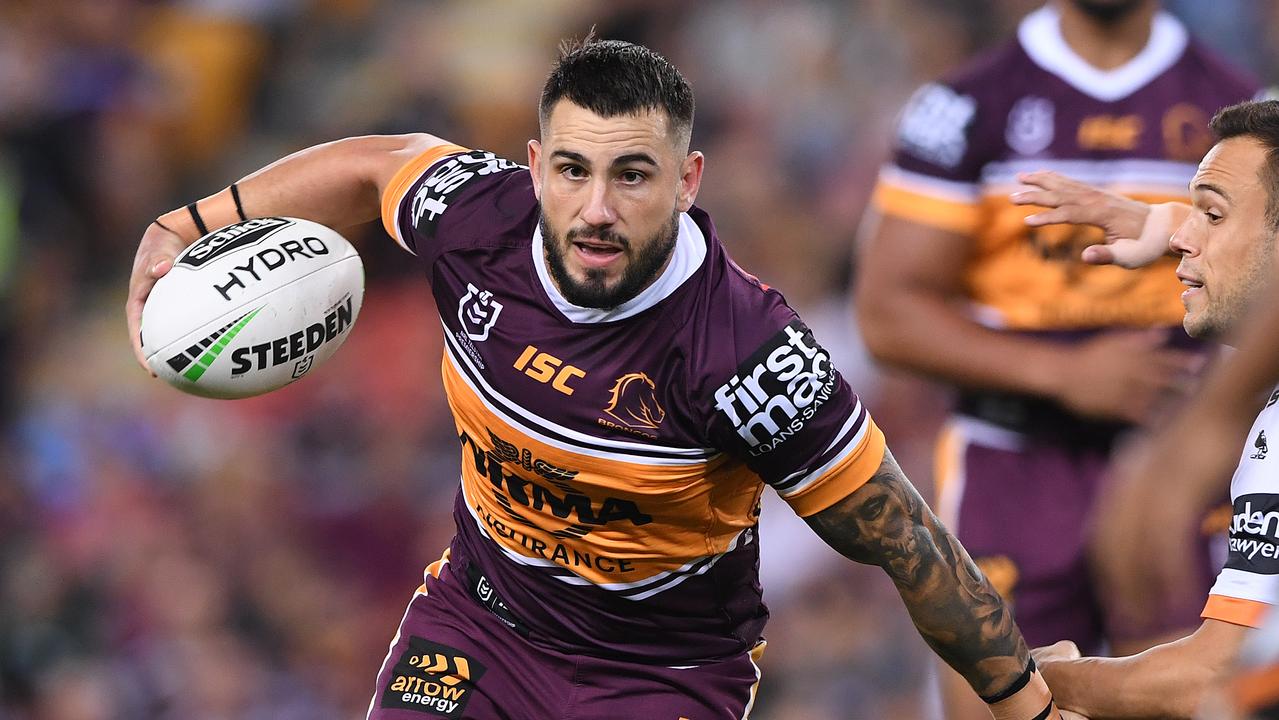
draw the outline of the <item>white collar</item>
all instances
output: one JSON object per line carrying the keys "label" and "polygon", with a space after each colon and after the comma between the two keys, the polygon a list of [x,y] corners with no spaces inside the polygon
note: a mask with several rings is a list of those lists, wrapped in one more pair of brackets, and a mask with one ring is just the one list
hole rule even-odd
{"label": "white collar", "polygon": [[532,243],[533,262],[542,286],[556,308],[565,318],[575,323],[598,323],[625,319],[646,310],[672,294],[677,289],[701,267],[707,253],[706,240],[701,230],[687,213],[680,213],[677,239],[671,260],[656,281],[632,299],[614,308],[607,310],[577,306],[566,300],[552,281],[545,260],[540,224],[535,230]]}
{"label": "white collar", "polygon": [[1182,55],[1188,43],[1188,34],[1184,26],[1168,12],[1160,11],[1154,16],[1148,42],[1141,52],[1128,62],[1112,70],[1104,71],[1092,66],[1070,48],[1061,33],[1059,11],[1050,4],[1026,16],[1019,25],[1018,34],[1020,44],[1033,61],[1043,69],[1060,77],[1076,89],[1101,101],[1115,101],[1127,96],[1149,83],[1173,65]]}

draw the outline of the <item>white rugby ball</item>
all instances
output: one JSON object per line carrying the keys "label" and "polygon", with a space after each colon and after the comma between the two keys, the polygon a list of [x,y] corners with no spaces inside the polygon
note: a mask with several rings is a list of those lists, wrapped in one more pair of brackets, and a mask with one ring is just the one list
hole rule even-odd
{"label": "white rugby ball", "polygon": [[200,396],[225,399],[249,397],[274,390],[299,379],[329,358],[347,338],[361,308],[364,286],[363,264],[352,246],[334,230],[314,222],[292,218],[269,217],[252,219],[216,230],[199,239],[176,258],[172,269],[157,281],[145,305],[141,325],[142,346],[149,366],[164,380],[180,390]]}

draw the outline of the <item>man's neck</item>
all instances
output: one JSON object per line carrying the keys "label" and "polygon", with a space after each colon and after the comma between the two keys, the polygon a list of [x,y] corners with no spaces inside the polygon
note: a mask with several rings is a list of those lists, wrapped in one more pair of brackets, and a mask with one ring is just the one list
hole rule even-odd
{"label": "man's neck", "polygon": [[1056,5],[1060,12],[1060,25],[1063,38],[1070,48],[1090,65],[1102,71],[1112,70],[1130,61],[1142,51],[1149,40],[1154,15],[1158,4],[1154,2],[1146,2],[1126,16],[1112,23],[1104,23],[1092,17],[1067,0],[1057,0]]}

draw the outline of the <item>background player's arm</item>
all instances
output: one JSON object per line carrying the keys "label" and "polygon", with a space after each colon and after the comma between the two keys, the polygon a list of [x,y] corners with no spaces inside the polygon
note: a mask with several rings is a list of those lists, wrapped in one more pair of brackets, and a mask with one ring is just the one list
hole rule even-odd
{"label": "background player's arm", "polygon": [[1059,704],[1089,717],[1110,718],[1192,718],[1205,690],[1227,673],[1250,629],[1239,625],[1209,619],[1193,634],[1176,641],[1157,646],[1137,655],[1120,658],[1069,658],[1073,653],[1073,644],[1065,642],[1035,651],[1035,656]]}
{"label": "background player's arm", "polygon": [[1161,396],[1179,381],[1191,362],[1180,353],[1159,349],[1163,335],[1148,333],[1110,333],[1070,347],[988,329],[978,324],[966,314],[963,275],[974,241],[968,236],[887,214],[880,221],[861,257],[857,294],[858,319],[868,346],[877,359],[967,387],[995,389],[1053,398],[1082,415],[1140,422]]}
{"label": "background player's arm", "polygon": [[921,636],[943,660],[965,677],[978,694],[988,697],[1003,693],[1022,676],[1031,655],[1007,607],[953,535],[939,521],[887,451],[880,468],[866,484],[831,507],[806,518],[807,522],[826,543],[853,561],[881,566],[894,582]]}
{"label": "background player's arm", "polygon": [[[312,220],[331,227],[343,228],[373,220],[379,216],[381,194],[398,170],[418,155],[445,142],[426,133],[394,136],[370,136],[349,138],[311,147],[288,156],[238,181],[237,187],[246,217],[289,216]],[[129,331],[135,355],[145,369],[139,337],[142,309],[154,283],[172,267],[172,260],[201,234],[187,209],[179,209],[161,216],[160,223],[148,226],[141,240],[132,269],[126,311]],[[238,221],[234,199],[228,188],[197,202],[197,210],[210,230]]]}

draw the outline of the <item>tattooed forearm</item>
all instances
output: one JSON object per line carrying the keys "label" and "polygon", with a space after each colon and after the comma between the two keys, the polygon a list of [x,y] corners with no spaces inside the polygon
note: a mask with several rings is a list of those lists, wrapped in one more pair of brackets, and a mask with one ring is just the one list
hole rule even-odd
{"label": "tattooed forearm", "polygon": [[979,694],[988,696],[1000,693],[1020,677],[1029,662],[1029,651],[1006,606],[953,535],[940,523],[902,472],[889,452],[875,476],[856,492],[830,508],[806,519],[821,538],[842,554],[858,562],[879,565],[891,576],[921,636],[945,662],[962,674]]}

